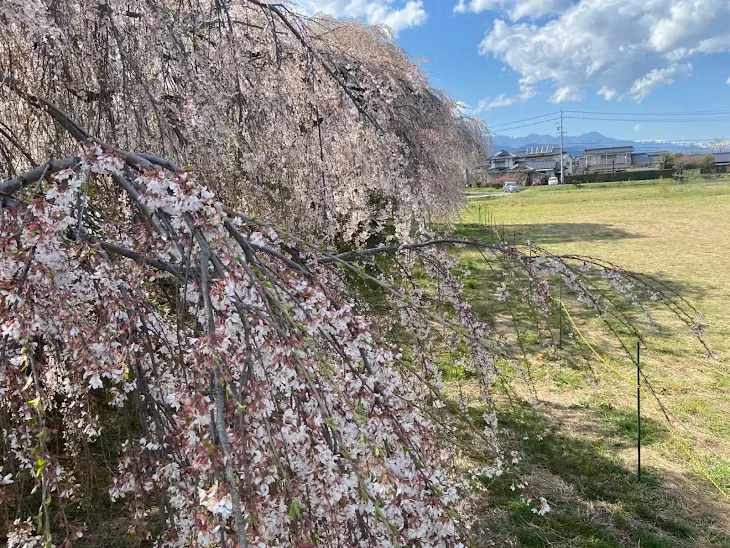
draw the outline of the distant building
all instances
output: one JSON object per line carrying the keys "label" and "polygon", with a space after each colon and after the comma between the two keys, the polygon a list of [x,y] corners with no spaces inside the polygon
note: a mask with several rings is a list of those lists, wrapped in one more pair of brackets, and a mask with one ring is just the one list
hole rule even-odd
{"label": "distant building", "polygon": [[711,153],[710,152],[702,154],[695,154],[691,155],[692,161],[698,161],[707,154],[712,154],[715,159],[715,164],[718,169],[718,172],[730,172],[730,152]]}
{"label": "distant building", "polygon": [[585,149],[579,169],[585,172],[594,172],[609,173],[629,170],[632,165],[632,154],[634,151],[634,146],[618,146],[613,147]]}
{"label": "distant building", "polygon": [[516,162],[516,155],[501,149],[499,152],[487,158],[488,170],[506,171],[514,166]]}
{"label": "distant building", "polygon": [[582,156],[576,156],[572,161],[572,174],[580,174],[584,173],[581,166],[585,166],[585,157],[581,155]]}
{"label": "distant building", "polygon": [[[561,156],[559,148],[552,145],[531,147],[523,151],[516,153],[516,161],[543,173],[547,177],[558,176],[560,172],[560,162]],[[564,174],[569,175],[573,173],[573,158],[568,152],[563,151],[562,157]],[[552,173],[547,173],[550,171],[549,162],[553,161]]]}
{"label": "distant building", "polygon": [[[515,175],[515,179],[523,180],[526,184],[559,175],[560,171],[560,149],[553,146],[534,147],[515,153],[501,150],[488,158],[486,163],[477,167],[493,179],[505,175]],[[563,168],[566,175],[573,174],[574,158],[568,153],[563,151]]]}
{"label": "distant building", "polygon": [[664,154],[669,151],[652,151],[650,152],[637,152],[631,154],[631,165],[632,169],[649,169],[655,166],[657,160]]}

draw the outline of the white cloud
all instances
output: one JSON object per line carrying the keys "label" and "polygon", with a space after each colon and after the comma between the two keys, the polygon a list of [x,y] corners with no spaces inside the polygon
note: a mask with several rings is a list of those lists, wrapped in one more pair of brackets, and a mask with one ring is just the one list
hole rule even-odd
{"label": "white cloud", "polygon": [[365,20],[368,24],[379,25],[387,25],[396,35],[401,31],[410,27],[422,25],[427,20],[427,14],[424,8],[422,0],[410,0],[404,3],[400,0],[305,0],[301,3],[305,9],[311,13],[321,12],[338,18],[357,19]]}
{"label": "white cloud", "polygon": [[641,125],[639,124],[637,124],[632,127],[633,131],[636,132],[640,131],[641,127]]}
{"label": "white cloud", "polygon": [[692,71],[692,66],[690,62],[685,64],[673,64],[668,67],[660,69],[653,69],[644,76],[636,80],[631,87],[630,94],[635,101],[640,102],[654,89],[660,85],[666,84],[669,85],[675,83],[677,77],[686,77],[690,75]]}
{"label": "white cloud", "polygon": [[597,91],[597,95],[603,96],[605,100],[609,101],[613,99],[616,95],[616,93],[617,93],[615,89],[611,89],[605,86],[604,86]]}
{"label": "white cloud", "polygon": [[726,82],[727,85],[730,85],[730,78],[729,76]]}
{"label": "white cloud", "polygon": [[571,101],[580,101],[583,97],[583,90],[576,86],[565,86],[558,89],[553,95],[550,99],[550,103],[561,103]]}
{"label": "white cloud", "polygon": [[461,116],[467,116],[471,115],[472,107],[466,103],[462,101],[456,101],[453,111],[454,116],[458,117]]}
{"label": "white cloud", "polygon": [[503,94],[500,94],[495,97],[488,97],[480,100],[475,108],[470,110],[470,114],[474,115],[496,108],[503,107],[526,102],[530,99],[535,96],[536,93],[533,87],[521,85],[520,88],[520,93],[514,96],[507,96]]}
{"label": "white cloud", "polygon": [[477,107],[474,112],[476,113],[495,108],[503,107],[513,105],[516,101],[516,97],[508,97],[503,94],[499,94],[499,95],[493,98],[487,98],[480,100]]}
{"label": "white cloud", "polygon": [[649,41],[656,51],[663,52],[668,52],[683,48],[691,50],[696,47],[702,42],[709,39],[723,37],[727,39],[726,30],[726,18],[721,15],[730,13],[730,8],[726,0],[673,0],[669,5],[665,5],[660,13],[664,15],[652,25]]}
{"label": "white cloud", "polygon": [[[730,7],[728,0],[579,0],[548,20],[539,19],[537,23],[518,22],[520,11],[531,5],[546,6],[558,0],[460,0],[454,10],[461,12],[493,9],[505,12],[512,22],[497,18],[479,46],[479,52],[484,55],[491,55],[519,74],[522,85],[533,86],[540,82],[551,82],[555,87],[553,103],[580,98],[587,88],[597,89],[597,94],[607,100],[629,97],[639,102],[660,85],[669,85],[691,74],[691,58],[700,55],[730,51],[730,33],[727,29]],[[533,15],[546,12],[539,8]]]}
{"label": "white cloud", "polygon": [[480,13],[484,11],[495,11],[506,12],[512,21],[516,21],[525,18],[534,20],[546,15],[560,13],[569,8],[571,4],[571,0],[469,0],[468,2],[464,0],[459,0],[459,2],[454,8],[454,12],[459,13]]}

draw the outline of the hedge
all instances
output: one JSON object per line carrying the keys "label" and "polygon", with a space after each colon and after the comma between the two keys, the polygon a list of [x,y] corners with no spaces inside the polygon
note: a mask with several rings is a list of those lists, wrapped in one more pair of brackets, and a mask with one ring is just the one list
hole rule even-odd
{"label": "hedge", "polygon": [[665,178],[672,178],[674,173],[673,169],[666,169],[662,170],[651,170],[629,171],[614,173],[588,173],[580,175],[569,175],[565,176],[565,183],[569,184],[584,183],[614,182],[625,181],[645,180]]}

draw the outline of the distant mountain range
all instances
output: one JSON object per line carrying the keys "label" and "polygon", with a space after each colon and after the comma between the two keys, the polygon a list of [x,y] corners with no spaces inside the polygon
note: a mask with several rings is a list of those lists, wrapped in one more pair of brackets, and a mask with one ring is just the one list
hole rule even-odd
{"label": "distant mountain range", "polygon": [[[668,150],[677,152],[692,153],[699,153],[712,152],[710,143],[694,143],[675,141],[643,140],[639,141],[623,140],[605,136],[597,132],[591,132],[576,136],[564,136],[564,149],[574,156],[583,154],[584,149],[615,146],[634,146],[636,152]],[[494,135],[493,139],[495,152],[501,149],[511,152],[523,151],[527,148],[549,145],[559,148],[560,142],[559,137],[552,135],[531,134],[524,137],[511,137],[500,135]]]}

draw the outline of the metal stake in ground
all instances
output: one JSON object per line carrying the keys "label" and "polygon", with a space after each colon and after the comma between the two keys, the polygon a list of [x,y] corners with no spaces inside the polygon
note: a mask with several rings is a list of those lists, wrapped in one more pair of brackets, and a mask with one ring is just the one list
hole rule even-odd
{"label": "metal stake in ground", "polygon": [[563,287],[563,280],[564,279],[560,278],[559,299],[560,306],[558,310],[559,310],[559,348],[563,349],[562,348],[562,343],[563,331],[562,327],[563,303],[562,299]]}
{"label": "metal stake in ground", "polygon": [[637,475],[638,481],[641,481],[641,408],[640,404],[641,400],[641,381],[640,358],[640,341],[637,341],[637,419]]}

